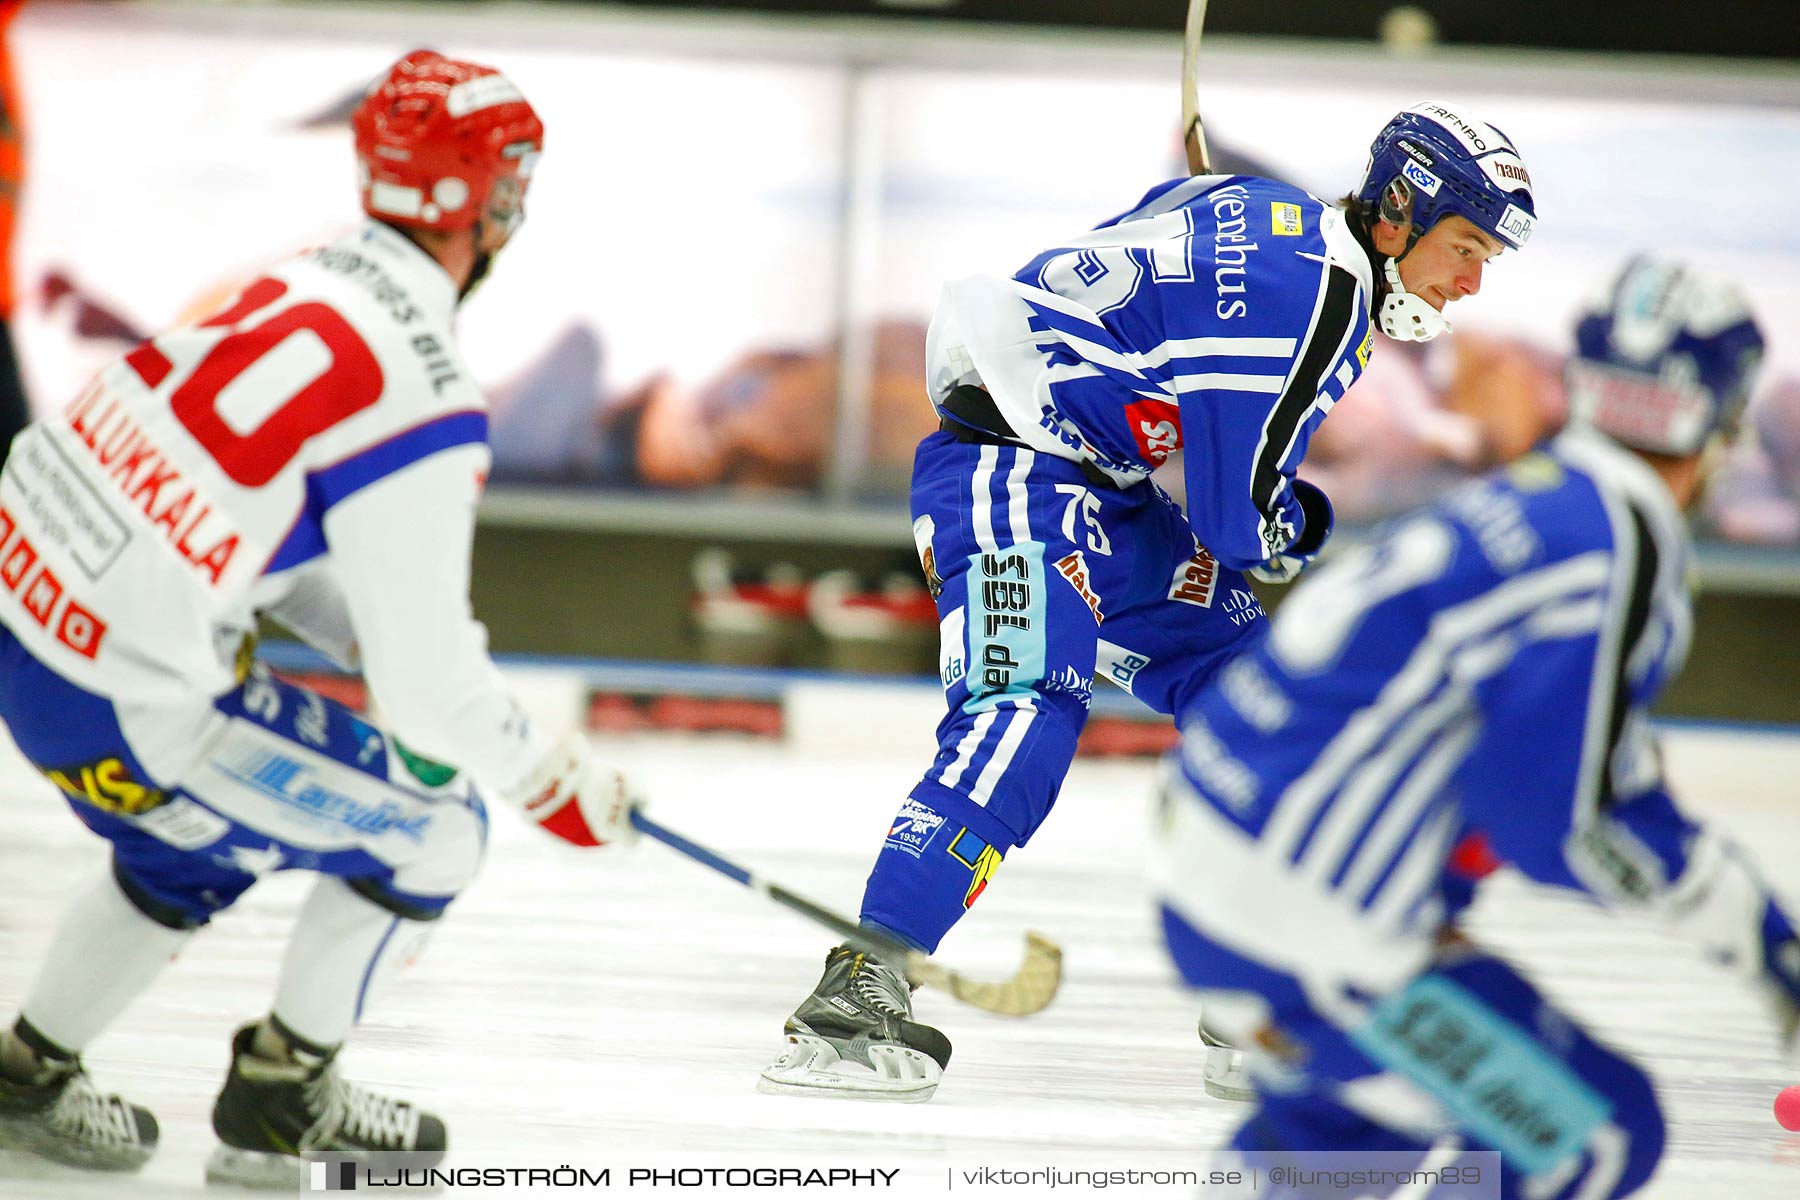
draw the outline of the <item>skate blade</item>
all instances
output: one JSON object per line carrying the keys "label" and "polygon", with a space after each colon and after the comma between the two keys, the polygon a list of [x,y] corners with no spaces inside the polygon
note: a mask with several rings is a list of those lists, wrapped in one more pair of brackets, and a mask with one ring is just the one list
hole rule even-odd
{"label": "skate blade", "polygon": [[1214,1042],[1209,1042],[1201,1081],[1206,1094],[1213,1098],[1236,1102],[1252,1102],[1258,1097],[1250,1081],[1245,1057],[1242,1052]]}
{"label": "skate blade", "polygon": [[129,1173],[139,1171],[154,1153],[155,1143],[128,1148],[118,1147],[99,1148],[75,1146],[29,1122],[0,1119],[0,1150],[20,1151],[60,1165],[87,1171]]}
{"label": "skate blade", "polygon": [[892,1044],[870,1046],[868,1052],[874,1068],[842,1059],[828,1041],[819,1038],[790,1035],[782,1054],[761,1075],[756,1086],[760,1093],[896,1103],[922,1103],[933,1097],[943,1071],[928,1055],[905,1046]]}
{"label": "skate blade", "polygon": [[207,1185],[265,1191],[334,1190],[335,1174],[318,1174],[322,1171],[334,1172],[346,1163],[352,1166],[358,1181],[365,1170],[374,1172],[381,1187],[398,1195],[440,1195],[444,1189],[440,1181],[424,1181],[423,1168],[441,1165],[443,1153],[408,1152],[358,1154],[324,1153],[304,1157],[270,1152],[249,1151],[221,1144],[216,1146],[205,1167]]}
{"label": "skate blade", "polygon": [[1236,1102],[1254,1102],[1257,1098],[1257,1094],[1253,1087],[1234,1086],[1202,1077],[1203,1088],[1207,1095],[1217,1099]]}
{"label": "skate blade", "polygon": [[206,1163],[205,1179],[208,1186],[224,1186],[273,1191],[298,1191],[310,1182],[310,1163],[295,1156],[276,1153],[251,1151],[218,1144]]}

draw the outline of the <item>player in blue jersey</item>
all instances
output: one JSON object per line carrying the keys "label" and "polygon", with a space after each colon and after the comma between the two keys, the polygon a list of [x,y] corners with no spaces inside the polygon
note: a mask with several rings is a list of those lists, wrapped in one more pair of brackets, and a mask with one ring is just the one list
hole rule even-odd
{"label": "player in blue jersey", "polygon": [[[984,890],[1007,851],[1028,841],[1053,806],[1084,722],[1096,673],[1171,715],[1257,632],[1265,616],[1244,575],[1285,581],[1319,550],[1332,526],[1325,494],[1294,476],[1312,432],[1365,368],[1376,323],[1393,338],[1427,339],[1446,327],[1440,310],[1479,289],[1485,262],[1526,242],[1536,217],[1528,176],[1513,146],[1497,129],[1433,103],[1401,112],[1377,136],[1360,190],[1335,207],[1281,182],[1246,176],[1205,176],[1162,183],[1124,214],[1033,259],[1012,278],[971,277],[947,285],[928,337],[928,383],[942,426],[917,449],[911,495],[916,545],[939,608],[946,715],[938,728],[939,754],[893,819],[863,896],[862,921],[929,953]],[[841,946],[828,953],[824,978],[786,1024],[787,1044],[758,1085],[765,1091],[919,1101],[933,1094],[951,1049],[941,1032],[912,1020],[910,984],[891,967]],[[1185,447],[1187,512],[1149,481],[1150,472]]]}
{"label": "player in blue jersey", "polygon": [[1537,882],[1583,891],[1603,903],[1655,911],[1758,987],[1774,1004],[1783,1045],[1792,1049],[1800,1012],[1800,941],[1743,849],[1680,814],[1665,787],[1647,713],[1686,655],[1692,625],[1683,512],[1698,497],[1714,445],[1728,438],[1740,416],[1764,342],[1736,288],[1675,266],[1635,260],[1577,327],[1578,353],[1568,369],[1572,424],[1553,442],[1336,559],[1294,591],[1261,643],[1230,664],[1182,716],[1182,746],[1165,803],[1156,873],[1168,946],[1185,979],[1207,997],[1208,1021],[1247,1047],[1262,1098],[1231,1144],[1249,1157],[1302,1150],[1500,1151],[1503,1198],[1605,1200],[1639,1190],[1662,1154],[1663,1124],[1646,1075],[1547,1003],[1525,977],[1460,934],[1455,919],[1469,893],[1455,875],[1451,849],[1464,829],[1480,830],[1498,855]]}

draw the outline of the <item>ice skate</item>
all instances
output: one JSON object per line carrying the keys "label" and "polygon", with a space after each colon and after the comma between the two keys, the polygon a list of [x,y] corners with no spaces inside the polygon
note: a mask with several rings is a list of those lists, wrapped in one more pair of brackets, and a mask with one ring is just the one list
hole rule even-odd
{"label": "ice skate", "polygon": [[96,1089],[77,1058],[61,1062],[45,1062],[35,1079],[21,1082],[0,1074],[0,1148],[24,1150],[59,1163],[91,1170],[135,1172],[152,1156],[158,1141],[158,1124],[150,1112],[115,1095],[102,1095]]}
{"label": "ice skate", "polygon": [[288,1061],[268,1059],[251,1052],[256,1025],[242,1027],[234,1038],[230,1073],[213,1109],[213,1127],[221,1142],[206,1165],[208,1183],[283,1189],[299,1188],[307,1182],[310,1159],[352,1160],[377,1166],[388,1164],[422,1167],[441,1162],[448,1141],[442,1120],[408,1103],[375,1093],[345,1081],[335,1067],[335,1051],[322,1056],[296,1051]]}
{"label": "ice skate", "polygon": [[828,953],[823,979],[785,1024],[786,1047],[759,1078],[759,1092],[912,1103],[930,1099],[951,1056],[951,1044],[939,1030],[912,1021],[911,984],[899,972],[848,946],[839,946]]}
{"label": "ice skate", "polygon": [[1249,1079],[1245,1054],[1211,1032],[1202,1016],[1198,1026],[1199,1036],[1206,1048],[1202,1079],[1204,1089],[1209,1096],[1228,1101],[1248,1102],[1256,1099],[1256,1092]]}

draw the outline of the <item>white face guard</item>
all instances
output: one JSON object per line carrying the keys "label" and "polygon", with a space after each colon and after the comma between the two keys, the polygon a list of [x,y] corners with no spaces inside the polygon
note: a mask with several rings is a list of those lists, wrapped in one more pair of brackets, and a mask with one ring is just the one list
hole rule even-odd
{"label": "white face guard", "polygon": [[1389,289],[1378,314],[1380,328],[1387,337],[1399,341],[1428,341],[1453,328],[1446,318],[1419,296],[1405,291],[1395,258],[1386,258],[1383,269]]}

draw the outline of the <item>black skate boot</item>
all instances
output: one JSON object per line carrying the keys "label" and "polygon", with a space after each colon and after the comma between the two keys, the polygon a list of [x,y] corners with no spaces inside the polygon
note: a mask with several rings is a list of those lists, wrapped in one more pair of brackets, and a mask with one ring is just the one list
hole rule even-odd
{"label": "black skate boot", "polygon": [[762,1074],[757,1088],[764,1093],[833,1096],[852,1099],[917,1102],[930,1099],[952,1054],[949,1040],[937,1029],[911,1021],[911,983],[898,972],[862,952],[841,945],[828,953],[823,979],[783,1026],[788,1040],[783,1052]]}
{"label": "black skate boot", "polygon": [[138,1170],[154,1152],[159,1137],[157,1123],[150,1112],[115,1095],[102,1095],[95,1088],[77,1057],[62,1059],[41,1058],[41,1068],[29,1079],[17,1080],[0,1071],[0,1148],[24,1150],[60,1163],[85,1169],[122,1172]]}
{"label": "black skate boot", "polygon": [[343,1080],[335,1064],[335,1049],[321,1053],[293,1047],[286,1061],[263,1057],[252,1052],[255,1024],[239,1029],[233,1039],[233,1057],[228,1076],[214,1106],[212,1123],[220,1142],[207,1165],[208,1183],[288,1189],[307,1183],[309,1162],[350,1160],[373,1167],[428,1167],[441,1162],[447,1145],[444,1122],[410,1104],[374,1093]]}

